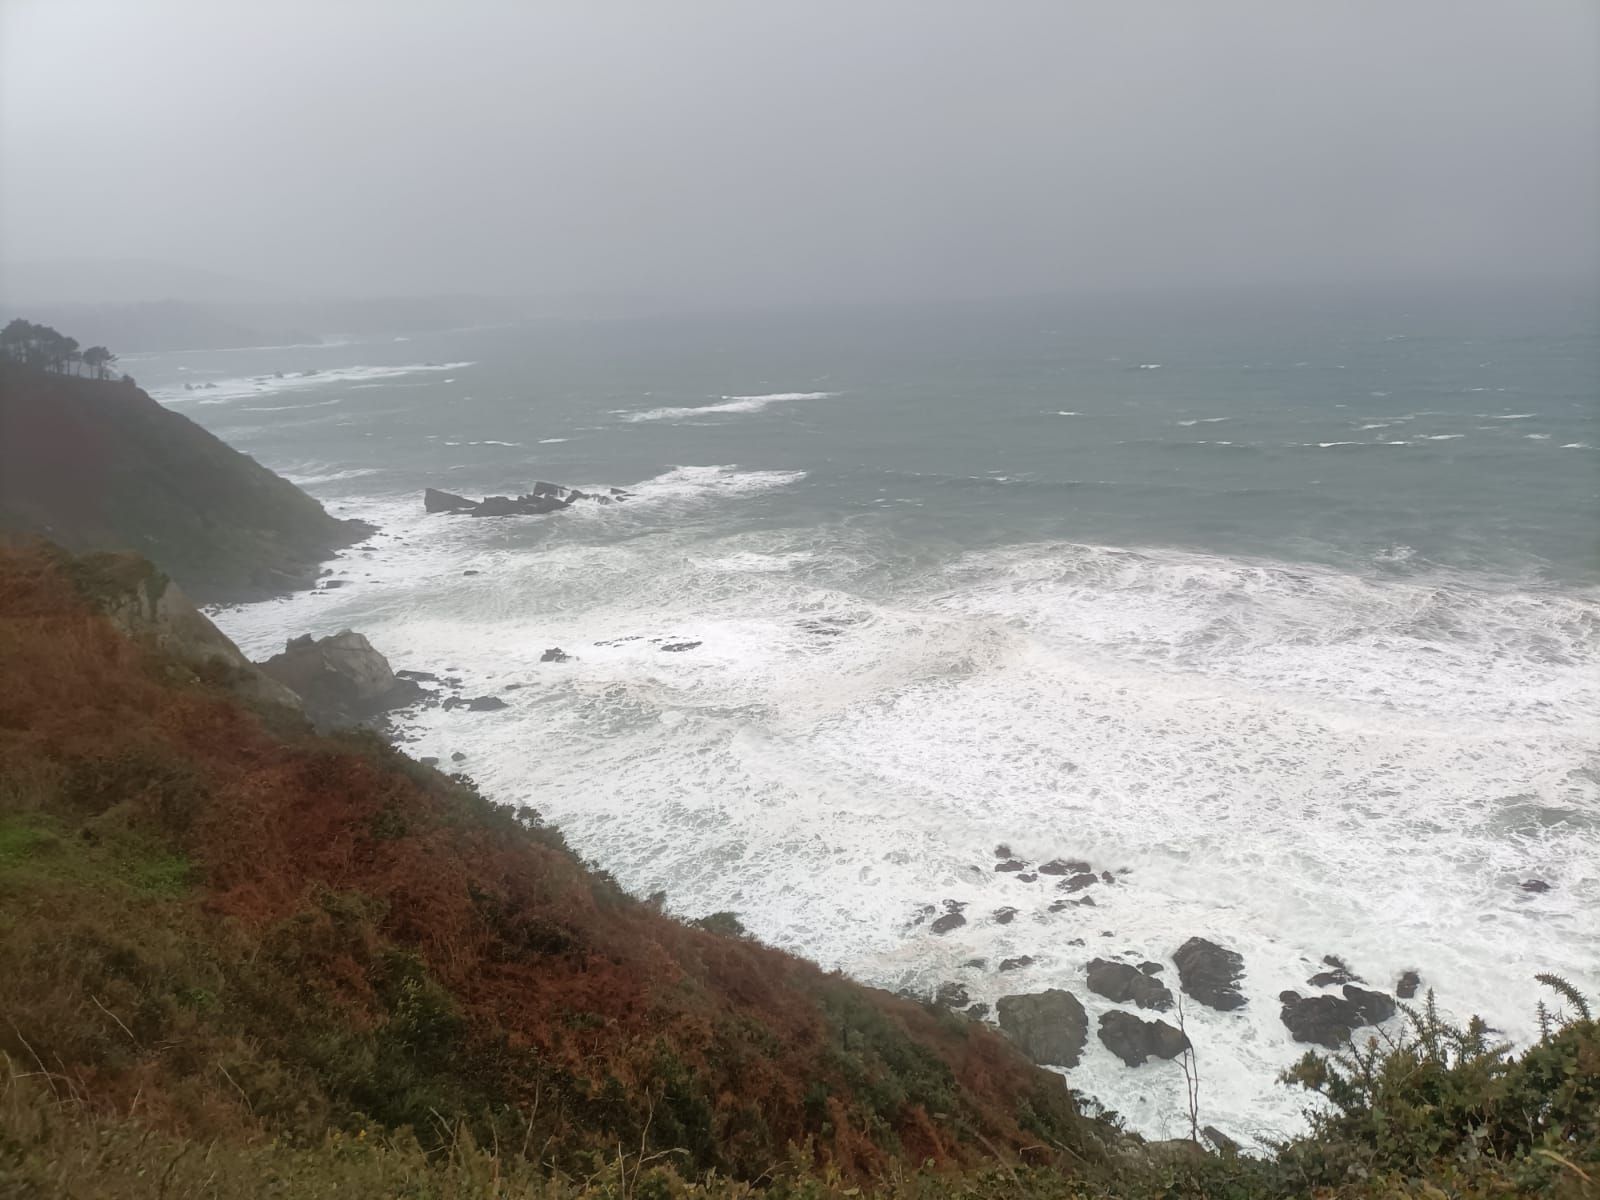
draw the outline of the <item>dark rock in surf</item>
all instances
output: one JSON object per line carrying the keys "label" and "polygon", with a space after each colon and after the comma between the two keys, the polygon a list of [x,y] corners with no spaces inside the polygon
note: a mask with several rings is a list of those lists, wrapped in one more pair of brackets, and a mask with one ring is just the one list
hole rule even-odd
{"label": "dark rock in surf", "polygon": [[1089,872],[1083,872],[1074,875],[1057,885],[1059,890],[1070,893],[1082,890],[1099,882],[1099,877]]}
{"label": "dark rock in surf", "polygon": [[1069,860],[1055,859],[1041,865],[1038,869],[1040,873],[1051,875],[1066,875],[1087,873],[1091,869],[1089,864],[1080,860]]}
{"label": "dark rock in surf", "polygon": [[1070,1068],[1077,1066],[1087,1041],[1088,1019],[1082,1004],[1071,993],[1058,989],[1050,989],[1041,993],[1012,995],[999,998],[997,1005],[997,1016],[1000,1027],[1037,1064]]}
{"label": "dark rock in surf", "polygon": [[1023,870],[1026,864],[1019,860],[1012,858],[996,864],[994,868],[995,872],[1019,872]]}
{"label": "dark rock in surf", "polygon": [[941,935],[966,924],[966,918],[958,911],[952,911],[944,914],[933,921],[930,926],[931,932]]}
{"label": "dark rock in surf", "polygon": [[468,755],[461,751],[454,751],[450,756],[452,762],[464,762]]}
{"label": "dark rock in surf", "polygon": [[1192,937],[1172,955],[1179,972],[1181,989],[1187,994],[1210,1007],[1225,1011],[1242,1007],[1247,1002],[1237,986],[1243,975],[1243,960],[1241,955],[1202,938]]}
{"label": "dark rock in surf", "polygon": [[1306,981],[1312,986],[1320,987],[1341,986],[1347,984],[1365,982],[1359,976],[1355,975],[1341,958],[1333,955],[1326,955],[1322,961],[1330,969],[1315,974]]}
{"label": "dark rock in surf", "polygon": [[1002,973],[1031,966],[1035,961],[1034,957],[1027,955],[1004,959],[1000,963],[998,968]]}
{"label": "dark rock in surf", "polygon": [[431,513],[444,512],[469,512],[477,507],[477,502],[458,495],[427,487],[424,492],[424,510]]}
{"label": "dark rock in surf", "polygon": [[933,1003],[938,1007],[949,1009],[964,1008],[971,1003],[970,996],[965,986],[957,982],[947,982],[939,985],[934,994]]}
{"label": "dark rock in surf", "polygon": [[1164,1011],[1173,1007],[1174,999],[1169,989],[1153,977],[1128,964],[1097,958],[1089,963],[1087,969],[1087,985],[1090,990],[1117,1003],[1133,1002],[1139,1007]]}
{"label": "dark rock in surf", "polygon": [[571,656],[558,647],[545,649],[539,661],[544,662],[566,662],[571,660]]}
{"label": "dark rock in surf", "polygon": [[1025,872],[1017,875],[1016,878],[1019,882],[1031,883],[1037,881],[1039,877],[1037,873],[1031,872]]}
{"label": "dark rock in surf", "polygon": [[1520,884],[1521,890],[1533,893],[1541,893],[1550,891],[1552,886],[1542,879],[1533,878],[1525,881]]}
{"label": "dark rock in surf", "polygon": [[1344,996],[1357,1010],[1361,1015],[1365,1024],[1378,1025],[1395,1015],[1397,1007],[1393,998],[1384,993],[1347,984],[1342,989]]}
{"label": "dark rock in surf", "polygon": [[1154,975],[1164,972],[1164,964],[1152,961],[1146,961],[1139,964],[1138,970],[1148,975]]}
{"label": "dark rock in surf", "polygon": [[1304,997],[1293,991],[1280,993],[1281,1019],[1296,1041],[1319,1045],[1329,1049],[1339,1049],[1346,1043],[1352,1031],[1364,1023],[1360,1010],[1347,999],[1328,995]]}
{"label": "dark rock in surf", "polygon": [[1409,969],[1402,973],[1396,985],[1396,996],[1400,999],[1408,1000],[1415,997],[1420,987],[1421,981],[1419,972],[1413,969]]}
{"label": "dark rock in surf", "polygon": [[683,641],[664,643],[659,648],[664,652],[682,652],[694,649],[702,645],[702,641]]}
{"label": "dark rock in surf", "polygon": [[989,1005],[985,1003],[980,1002],[970,1005],[965,1011],[965,1015],[974,1020],[981,1020],[987,1017],[991,1010]]}
{"label": "dark rock in surf", "polygon": [[1180,1056],[1190,1045],[1188,1038],[1177,1028],[1162,1020],[1145,1020],[1126,1012],[1115,1010],[1100,1015],[1097,1033],[1101,1041],[1128,1066],[1139,1066],[1153,1056],[1169,1060]]}
{"label": "dark rock in surf", "polygon": [[992,921],[997,924],[1011,924],[1018,910],[1013,907],[1003,907],[994,911],[991,915]]}

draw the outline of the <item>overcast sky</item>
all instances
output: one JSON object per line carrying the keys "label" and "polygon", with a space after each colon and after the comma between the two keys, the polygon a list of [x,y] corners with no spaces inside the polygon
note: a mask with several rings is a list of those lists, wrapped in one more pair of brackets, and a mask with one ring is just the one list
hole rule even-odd
{"label": "overcast sky", "polygon": [[317,0],[0,0],[0,259],[160,259],[308,292],[630,293],[704,303],[968,295],[1174,284],[1595,275],[1597,259],[1600,9],[1592,0],[1173,0],[1169,3],[893,0],[551,0]]}

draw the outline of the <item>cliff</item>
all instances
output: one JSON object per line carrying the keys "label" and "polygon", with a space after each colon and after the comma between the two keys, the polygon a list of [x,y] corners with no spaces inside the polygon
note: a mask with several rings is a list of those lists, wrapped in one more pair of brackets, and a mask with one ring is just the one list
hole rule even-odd
{"label": "cliff", "polygon": [[133,550],[150,559],[199,603],[248,600],[312,585],[322,561],[371,533],[370,525],[331,518],[313,498],[131,384],[54,374],[0,361],[0,533],[40,535],[72,550]]}

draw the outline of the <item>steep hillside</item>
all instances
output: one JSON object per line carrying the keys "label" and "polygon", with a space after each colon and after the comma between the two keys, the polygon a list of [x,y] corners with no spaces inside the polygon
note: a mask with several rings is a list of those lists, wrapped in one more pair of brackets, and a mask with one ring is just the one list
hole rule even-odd
{"label": "steep hillside", "polygon": [[74,550],[134,550],[149,557],[199,602],[248,599],[309,585],[321,561],[372,532],[364,523],[332,519],[313,498],[130,384],[57,374],[0,361],[0,532],[39,534]]}
{"label": "steep hillside", "polygon": [[177,605],[152,569],[132,556],[89,556],[0,548],[0,1092],[0,1196],[99,1200],[313,1196],[579,1200],[893,1197],[897,1200],[1461,1196],[1591,1197],[1600,1174],[1600,1034],[1584,999],[1557,979],[1545,1038],[1513,1059],[1480,1023],[1456,1030],[1423,1007],[1404,1042],[1306,1057],[1291,1077],[1326,1100],[1312,1134],[1261,1157],[1205,1153],[1196,1142],[1146,1144],[1079,1110],[1060,1077],[1037,1070],[985,1024],[852,983],[740,936],[731,915],[688,926],[628,897],[527,809],[512,812],[365,735],[317,736],[198,615]]}

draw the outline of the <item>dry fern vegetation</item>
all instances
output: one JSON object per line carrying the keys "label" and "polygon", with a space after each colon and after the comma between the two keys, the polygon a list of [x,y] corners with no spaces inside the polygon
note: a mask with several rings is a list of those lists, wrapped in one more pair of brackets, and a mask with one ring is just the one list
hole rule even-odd
{"label": "dry fern vegetation", "polygon": [[625,895],[528,810],[511,811],[366,735],[315,736],[295,712],[242,702],[224,671],[198,673],[117,630],[97,612],[125,560],[76,560],[46,546],[0,548],[0,1195],[26,1197],[404,1196],[409,1197],[799,1197],[1595,1195],[1600,1184],[1600,1040],[1582,997],[1558,981],[1544,1039],[1518,1056],[1420,1010],[1412,1038],[1333,1059],[1309,1055],[1290,1079],[1325,1096],[1311,1136],[1255,1156],[1217,1156],[1185,1144],[1146,1145],[1079,1107],[1060,1077],[1034,1068],[987,1026],[850,982],[742,936],[735,920],[686,926]]}

